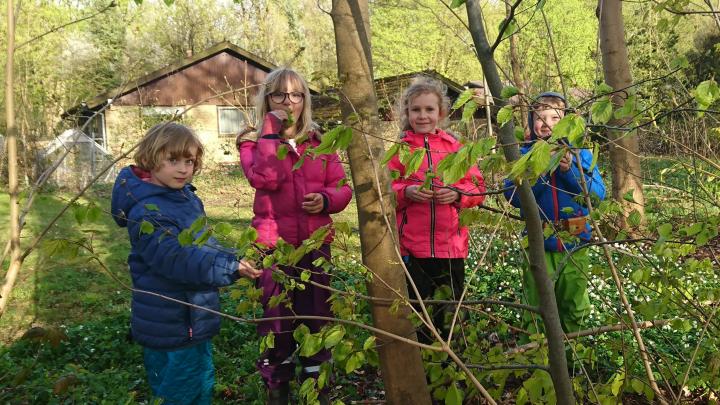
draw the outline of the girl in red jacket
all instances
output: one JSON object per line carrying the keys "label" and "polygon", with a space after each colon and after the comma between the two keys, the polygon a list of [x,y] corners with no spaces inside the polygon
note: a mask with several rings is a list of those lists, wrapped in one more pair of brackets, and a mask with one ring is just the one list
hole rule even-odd
{"label": "girl in red jacket", "polygon": [[[409,146],[411,151],[421,148],[425,149],[426,155],[418,170],[413,173],[407,173],[397,154],[389,163],[390,170],[398,170],[401,176],[392,182],[397,201],[396,212],[401,250],[405,264],[422,298],[430,300],[440,286],[448,286],[454,300],[460,299],[464,286],[464,260],[468,254],[468,229],[459,223],[459,209],[480,205],[483,201],[485,189],[483,178],[478,168],[473,166],[462,179],[451,185],[446,185],[438,178],[434,178],[429,187],[423,187],[427,173],[436,171],[438,164],[449,154],[457,151],[463,146],[455,137],[439,128],[448,114],[449,100],[446,95],[446,87],[436,80],[420,76],[405,90],[399,104],[400,123],[402,128],[401,141]],[[446,339],[448,333],[451,311],[446,307],[434,308],[433,322]],[[418,335],[421,342],[430,342],[434,340],[431,334],[423,328]],[[417,299],[412,286],[408,285],[410,299]]]}
{"label": "girl in red jacket", "polygon": [[[320,135],[311,119],[311,98],[307,82],[294,70],[283,68],[270,72],[260,89],[256,105],[257,116],[261,123],[257,132],[241,135],[237,141],[242,168],[250,184],[255,190],[252,225],[258,232],[258,241],[272,250],[280,238],[298,248],[316,229],[332,223],[330,214],[342,211],[351,200],[352,190],[345,183],[345,174],[338,157],[335,153],[316,156],[303,154],[307,149],[320,145]],[[263,291],[262,300],[265,318],[304,315],[331,317],[329,290],[306,283],[303,290],[295,289],[287,291],[272,276],[273,271],[281,271],[300,282],[302,270],[310,270],[310,281],[329,286],[329,276],[312,262],[321,257],[330,259],[330,233],[321,247],[306,254],[296,265],[264,270],[257,283]],[[289,382],[294,377],[295,365],[292,357],[297,346],[292,333],[301,324],[306,324],[312,333],[317,333],[327,322],[315,320],[277,320],[258,323],[259,335],[274,334],[274,346],[260,356],[257,366],[269,391],[269,403],[287,403]],[[330,351],[323,350],[311,357],[298,357],[303,369],[301,378],[318,377],[321,363],[330,359]],[[282,293],[286,294],[292,308],[287,308],[284,302],[271,308],[268,301]],[[288,150],[286,155],[277,152],[282,148]],[[302,159],[299,168],[292,169]]]}

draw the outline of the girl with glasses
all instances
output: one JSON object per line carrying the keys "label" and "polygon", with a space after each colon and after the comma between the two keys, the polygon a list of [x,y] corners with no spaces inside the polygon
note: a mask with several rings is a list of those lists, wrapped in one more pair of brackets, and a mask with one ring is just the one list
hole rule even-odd
{"label": "girl with glasses", "polygon": [[[252,225],[258,232],[257,242],[272,250],[280,239],[298,248],[316,229],[332,224],[330,214],[341,212],[351,200],[352,191],[345,181],[345,174],[337,154],[305,155],[306,150],[320,145],[320,133],[311,118],[311,100],[307,83],[297,72],[288,68],[280,68],[270,73],[261,87],[256,102],[257,117],[261,121],[257,133],[243,131],[238,138],[238,146],[242,168],[250,184],[255,190]],[[329,287],[330,278],[317,259],[324,258],[330,260],[331,231],[320,248],[308,252],[295,266],[275,266],[265,269],[257,280],[257,287],[263,290],[261,301],[264,309],[263,318],[303,315],[330,317],[330,290],[299,280],[303,270],[310,270],[310,281]],[[273,332],[275,345],[262,354],[257,365],[268,391],[268,404],[287,404],[289,400],[289,383],[295,375],[294,355],[297,346],[292,332],[303,323],[316,334],[327,322],[316,320],[288,320],[261,321],[258,325],[258,333],[263,336]],[[302,368],[301,380],[318,377],[321,364],[331,359],[329,350],[323,350],[312,356],[298,358]],[[281,272],[304,285],[304,289],[286,290],[283,284],[273,279],[273,272]],[[269,306],[271,299],[282,294],[288,296],[279,305]],[[321,392],[320,402],[329,403],[325,392]],[[286,156],[278,153],[281,148],[288,150]]]}

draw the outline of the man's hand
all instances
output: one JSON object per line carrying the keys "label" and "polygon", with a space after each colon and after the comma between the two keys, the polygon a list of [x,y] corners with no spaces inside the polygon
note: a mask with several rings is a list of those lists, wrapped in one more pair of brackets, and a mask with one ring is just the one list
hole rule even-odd
{"label": "man's hand", "polygon": [[304,201],[301,206],[304,211],[311,214],[316,214],[321,212],[323,208],[324,202],[322,194],[318,193],[309,193],[304,196]]}
{"label": "man's hand", "polygon": [[427,202],[434,197],[434,191],[426,189],[422,189],[417,185],[413,185],[405,188],[405,197],[415,202]]}

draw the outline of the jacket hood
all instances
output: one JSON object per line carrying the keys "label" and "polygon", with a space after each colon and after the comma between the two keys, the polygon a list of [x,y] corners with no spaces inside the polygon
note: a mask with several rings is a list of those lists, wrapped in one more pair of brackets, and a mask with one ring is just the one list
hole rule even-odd
{"label": "jacket hood", "polygon": [[[546,97],[553,97],[562,100],[564,104],[566,109],[569,107],[567,99],[561,93],[551,91],[547,91],[540,94],[536,96],[533,100],[533,104],[541,98]],[[534,121],[532,108],[530,108],[528,114],[528,125],[530,133],[530,137],[531,141],[535,141],[537,139],[537,135],[534,130],[534,126],[533,123]]]}
{"label": "jacket hood", "polygon": [[[183,194],[174,189],[156,185],[144,180],[140,177],[148,173],[142,169],[132,165],[126,167],[121,170],[116,180],[112,191],[111,204],[111,213],[115,222],[122,227],[127,227],[127,217],[133,207],[140,204],[149,197],[160,195],[164,195],[165,198],[183,200]],[[195,188],[191,185],[187,183],[181,190],[195,191]]]}

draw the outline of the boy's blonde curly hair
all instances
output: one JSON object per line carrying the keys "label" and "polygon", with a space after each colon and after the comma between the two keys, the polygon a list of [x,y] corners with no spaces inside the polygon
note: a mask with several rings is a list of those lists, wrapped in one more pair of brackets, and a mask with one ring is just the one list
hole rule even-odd
{"label": "boy's blonde curly hair", "polygon": [[192,157],[190,150],[191,146],[196,148],[195,162],[192,174],[196,174],[201,170],[203,162],[204,147],[199,139],[193,130],[181,124],[174,122],[164,122],[156,125],[149,129],[139,144],[137,150],[134,155],[134,160],[137,166],[145,170],[152,171],[160,168],[164,159],[168,158],[173,159],[188,158]]}

